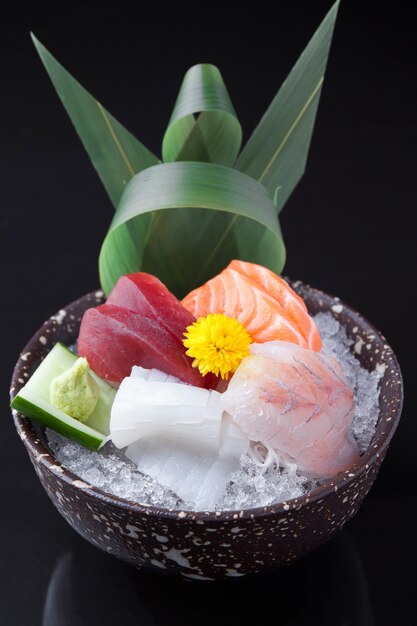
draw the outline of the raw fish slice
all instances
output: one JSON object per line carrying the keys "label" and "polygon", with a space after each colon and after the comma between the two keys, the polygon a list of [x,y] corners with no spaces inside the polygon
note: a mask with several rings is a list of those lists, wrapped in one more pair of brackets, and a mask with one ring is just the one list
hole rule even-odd
{"label": "raw fish slice", "polygon": [[217,501],[223,496],[232,474],[239,469],[239,459],[234,457],[224,456],[219,456],[211,466],[194,500],[197,510],[213,510]]}
{"label": "raw fish slice", "polygon": [[223,313],[240,321],[245,327],[256,342],[263,342],[277,340],[289,341],[317,351],[321,350],[321,338],[316,325],[309,315],[305,303],[289,286],[284,280],[266,268],[252,263],[233,260],[226,269],[202,286],[194,290],[183,299],[182,304],[196,317],[205,316],[211,313]]}
{"label": "raw fish slice", "polygon": [[280,304],[282,308],[295,326],[300,329],[308,345],[305,347],[311,347],[318,351],[321,349],[321,339],[318,329],[316,325],[306,313],[308,314],[307,308],[302,298],[280,277],[270,270],[260,265],[235,260],[230,263],[229,267],[249,278]]}
{"label": "raw fish slice", "polygon": [[[281,340],[290,341],[307,347],[306,339],[296,325],[289,317],[289,312],[276,300],[267,293],[254,282],[238,273],[235,269],[230,269],[229,273],[225,275],[225,289],[232,294],[232,285],[237,286],[235,300],[228,303],[228,310],[226,314],[232,317],[237,315],[237,319],[241,322],[256,341],[262,342],[276,339],[278,335]],[[304,318],[309,315],[303,311]]]}
{"label": "raw fish slice", "polygon": [[199,447],[203,446],[207,449],[217,452],[222,438],[235,436],[233,432],[222,432],[222,418],[223,410],[220,404],[221,395],[217,392],[173,382],[155,382],[132,376],[123,380],[113,403],[110,422],[110,431],[113,442],[117,447],[123,447],[139,439],[154,437],[167,438]]}
{"label": "raw fish slice", "polygon": [[195,318],[165,286],[156,276],[142,272],[125,275],[119,278],[107,300],[107,304],[111,304],[122,307],[156,320],[174,337],[182,344],[183,334],[188,326],[194,322]]}
{"label": "raw fish slice", "polygon": [[233,456],[239,458],[247,453],[249,448],[250,443],[249,439],[239,426],[235,423],[230,415],[226,413],[223,413],[221,434],[220,439],[221,441],[219,449],[219,456]]}
{"label": "raw fish slice", "polygon": [[80,356],[85,356],[95,373],[106,380],[117,383],[129,375],[133,364],[149,369],[155,368],[176,376],[185,382],[200,387],[210,387],[213,379],[202,377],[198,370],[192,367],[192,359],[187,356],[183,346],[155,320],[114,305],[105,304],[86,311],[82,320],[78,343],[78,352]]}
{"label": "raw fish slice", "polygon": [[130,375],[132,377],[141,378],[144,380],[151,382],[174,382],[184,384],[181,380],[174,376],[165,373],[160,370],[156,369],[146,369],[140,366],[133,366]]}
{"label": "raw fish slice", "polygon": [[147,474],[163,485],[168,487],[186,502],[191,503],[199,510],[212,510],[217,500],[223,495],[232,473],[238,469],[240,456],[247,453],[249,446],[249,439],[226,413],[223,418],[220,447],[218,453],[208,450],[206,443],[203,439],[192,447],[187,446],[185,441],[180,442],[170,439],[153,438],[140,440],[130,445],[126,450],[126,454],[138,467],[143,473]]}
{"label": "raw fish slice", "polygon": [[[131,432],[141,433],[136,438],[163,440],[166,436],[171,441],[175,441],[178,445],[205,452],[215,451],[222,455],[239,457],[247,452],[250,443],[248,437],[237,424],[233,422],[231,416],[226,413],[219,419],[208,421],[207,416],[200,412],[199,422],[194,421],[190,422],[174,416],[171,424],[167,424],[164,420],[147,421],[145,416],[143,422],[138,421],[132,422]],[[113,425],[111,436],[114,442],[114,434],[118,435],[118,425]],[[123,427],[125,432],[129,431],[129,427],[126,423]],[[132,438],[128,443],[136,441]]]}
{"label": "raw fish slice", "polygon": [[290,462],[295,462],[301,471],[314,478],[330,477],[354,464],[359,458],[358,447],[350,433],[354,409],[353,393],[337,360],[320,353],[305,349],[289,342],[274,341],[262,344],[252,344],[251,349],[252,355],[244,359],[234,375],[220,402],[251,440],[257,441],[277,451],[278,455]]}
{"label": "raw fish slice", "polygon": [[224,493],[232,473],[239,468],[239,459],[231,456],[221,456],[205,453],[194,452],[190,450],[180,448],[178,444],[170,441],[161,442],[141,440],[131,445],[126,449],[126,456],[136,464],[139,470],[150,476],[159,483],[169,488],[181,498],[184,502],[193,504],[197,510],[213,510],[216,503]]}
{"label": "raw fish slice", "polygon": [[[212,281],[209,292],[213,292],[215,286],[220,288],[220,298],[215,298],[218,294],[214,293],[215,310],[209,312],[220,312],[239,320],[257,342],[269,339],[272,327],[276,333],[279,326],[280,336],[284,339],[299,343],[304,341],[302,336],[286,318],[281,306],[253,283],[229,267]],[[263,331],[258,324],[261,317],[264,325]]]}
{"label": "raw fish slice", "polygon": [[112,432],[110,437],[116,447],[121,448],[129,445],[138,440],[150,440],[155,438],[157,433],[158,437],[164,438],[170,441],[175,442],[183,446],[185,442],[190,448],[204,440],[206,450],[213,452],[218,451],[220,438],[214,424],[204,422],[197,424],[188,424],[186,427],[181,424],[171,425],[160,425],[156,426],[149,422],[137,423],[130,427],[126,425],[118,426]]}
{"label": "raw fish slice", "polygon": [[151,381],[144,378],[149,373],[141,368],[134,368],[131,377],[124,379],[116,395],[112,408],[110,424],[111,439],[118,448],[128,446],[126,454],[143,473],[147,474],[176,493],[187,502],[192,502],[197,509],[207,510],[213,508],[214,504],[223,494],[232,472],[238,469],[240,456],[247,453],[250,443],[249,438],[223,409],[220,393],[169,381]]}
{"label": "raw fish slice", "polygon": [[180,408],[180,409],[190,407],[194,409],[198,407],[202,408],[206,408],[209,402],[210,394],[216,394],[217,398],[221,396],[216,392],[210,392],[206,389],[174,382],[160,382],[146,381],[140,378],[128,377],[122,381],[117,396],[119,402],[123,396],[127,399],[135,399],[138,407],[159,408],[167,407],[171,409]]}

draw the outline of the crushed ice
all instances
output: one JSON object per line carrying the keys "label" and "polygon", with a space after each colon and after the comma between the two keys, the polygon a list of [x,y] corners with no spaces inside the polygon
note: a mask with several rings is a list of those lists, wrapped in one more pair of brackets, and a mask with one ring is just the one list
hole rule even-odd
{"label": "crushed ice", "polygon": [[352,431],[362,454],[368,447],[374,434],[379,413],[379,382],[382,377],[382,372],[375,370],[371,372],[361,366],[350,349],[354,341],[348,338],[344,327],[329,313],[318,313],[314,318],[322,337],[323,343],[323,351],[339,360],[346,375],[355,397],[355,412],[352,424]]}
{"label": "crushed ice", "polygon": [[123,451],[118,449],[110,443],[106,444],[101,452],[91,451],[67,439],[47,428],[47,437],[51,448],[61,463],[75,473],[84,481],[116,496],[150,505],[157,505],[169,508],[181,508],[181,501],[171,491],[160,485],[149,477],[139,472],[134,464],[126,458]]}
{"label": "crushed ice", "polygon": [[[145,504],[173,509],[192,510],[193,506],[180,500],[175,494],[147,476],[140,473],[134,464],[127,459],[122,451],[115,448],[111,443],[107,443],[100,453],[90,451],[48,429],[47,434],[50,447],[60,462],[76,474],[84,481],[116,496]],[[361,451],[365,451],[370,443],[374,434],[379,412],[379,393],[378,384],[383,373],[375,371],[370,372],[361,367],[351,350],[353,341],[349,339],[343,326],[329,313],[319,313],[314,318],[320,331],[323,342],[323,351],[338,359],[354,392],[356,408],[352,426],[352,430]],[[316,486],[305,477],[299,474],[294,465],[281,470],[271,466],[266,472],[253,458],[246,456],[241,458],[240,468],[233,475],[225,493],[215,506],[215,510],[234,510],[268,505],[302,496]]]}

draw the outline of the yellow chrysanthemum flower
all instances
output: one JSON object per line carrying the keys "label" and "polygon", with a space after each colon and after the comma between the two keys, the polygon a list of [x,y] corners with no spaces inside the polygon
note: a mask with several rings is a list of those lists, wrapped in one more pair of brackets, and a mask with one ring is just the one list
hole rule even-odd
{"label": "yellow chrysanthemum flower", "polygon": [[230,374],[236,371],[242,359],[249,354],[249,346],[252,340],[248,332],[240,322],[223,314],[210,314],[205,317],[201,317],[186,329],[184,343],[187,355],[194,358],[193,367],[197,367],[203,376],[210,372],[227,380]]}

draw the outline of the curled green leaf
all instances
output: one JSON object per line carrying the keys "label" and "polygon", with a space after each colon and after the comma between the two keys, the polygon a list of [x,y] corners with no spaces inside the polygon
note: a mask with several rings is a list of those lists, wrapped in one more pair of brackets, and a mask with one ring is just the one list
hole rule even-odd
{"label": "curled green leaf", "polygon": [[234,258],[260,263],[279,273],[283,270],[285,249],[277,216],[303,174],[307,158],[339,4],[337,0],[326,16],[263,116],[238,157],[242,136],[241,128],[220,72],[215,66],[208,64],[195,65],[186,73],[164,137],[162,149],[164,164],[130,133],[60,65],[35,37],[34,42],[52,81],[116,209],[116,213],[101,249],[99,266],[102,287],[107,294],[118,278],[126,272],[145,271],[157,275],[179,297],[218,273]]}
{"label": "curled green leaf", "polygon": [[125,190],[101,250],[99,261],[100,278],[103,289],[108,294],[119,277],[123,274],[140,270],[156,274],[179,298],[220,271],[235,257],[267,265],[279,274],[285,262],[285,250],[279,223],[273,202],[265,188],[248,176],[225,166],[196,162],[178,162],[159,165],[146,169],[133,178]]}
{"label": "curled green leaf", "polygon": [[209,64],[200,64],[192,67],[186,72],[163,141],[162,150],[164,162],[181,161],[196,161],[211,162],[226,165],[232,165],[235,161],[240,148],[242,137],[242,131],[221,74],[216,66]]}

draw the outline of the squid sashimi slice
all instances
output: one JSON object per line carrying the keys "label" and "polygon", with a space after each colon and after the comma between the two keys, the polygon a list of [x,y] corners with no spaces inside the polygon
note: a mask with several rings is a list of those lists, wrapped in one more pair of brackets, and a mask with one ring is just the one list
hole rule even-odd
{"label": "squid sashimi slice", "polygon": [[129,446],[126,452],[126,456],[133,461],[141,472],[150,476],[160,484],[170,489],[188,504],[192,504],[197,510],[213,510],[216,502],[224,493],[232,473],[239,468],[239,459],[235,457],[214,455],[209,453],[203,453],[181,448],[177,442],[167,441],[141,440]]}
{"label": "squid sashimi slice", "polygon": [[137,272],[120,277],[111,292],[106,303],[122,307],[156,320],[174,337],[182,342],[183,334],[187,327],[195,321],[194,317],[168,289],[158,278],[150,274],[142,272]]}
{"label": "squid sashimi slice", "polygon": [[220,394],[215,391],[210,391],[200,388],[173,382],[151,382],[139,377],[130,376],[123,380],[116,395],[111,411],[110,432],[113,443],[118,447],[124,447],[139,439],[156,436],[165,437],[177,441],[194,442],[197,446],[203,440],[207,449],[217,451],[220,446],[223,410],[220,404]]}
{"label": "squid sashimi slice", "polygon": [[130,374],[133,365],[139,365],[147,369],[154,368],[176,376],[185,382],[200,387],[209,387],[213,381],[201,375],[197,369],[192,367],[192,359],[185,354],[184,346],[155,320],[121,307],[110,304],[104,304],[86,311],[81,322],[78,344],[78,355],[86,357],[90,366],[96,374],[108,381],[118,383]]}
{"label": "squid sashimi slice", "polygon": [[243,261],[234,260],[222,272],[191,292],[182,300],[182,304],[196,317],[205,316],[211,313],[222,313],[239,320],[256,342],[265,342],[275,340],[289,341],[318,352],[321,348],[321,338],[317,326],[310,316],[303,300],[283,279],[267,268],[256,264]]}
{"label": "squid sashimi slice", "polygon": [[239,458],[248,452],[250,442],[248,437],[242,430],[233,420],[229,414],[225,412],[222,419],[222,427],[220,439],[219,456],[233,456]]}
{"label": "squid sashimi slice", "polygon": [[152,369],[147,369],[140,366],[133,366],[130,375],[132,377],[141,378],[149,382],[171,382],[182,383],[182,381],[176,377],[154,368]]}
{"label": "squid sashimi slice", "polygon": [[221,399],[222,407],[231,414],[234,420],[251,439],[273,449],[286,461],[295,462],[301,471],[313,478],[323,478],[330,477],[352,466],[359,458],[358,447],[350,432],[354,410],[353,393],[339,364],[336,360],[321,353],[305,349],[290,342],[274,341],[251,345],[251,356],[245,357],[234,375]]}
{"label": "squid sashimi slice", "polygon": [[238,469],[240,456],[247,453],[249,446],[249,439],[227,414],[223,414],[220,443],[218,452],[210,451],[203,439],[195,443],[192,447],[183,441],[159,438],[142,439],[128,446],[126,456],[134,462],[140,471],[150,476],[160,484],[169,488],[187,503],[192,503],[197,510],[212,510],[216,502],[224,493],[232,473]]}
{"label": "squid sashimi slice", "polygon": [[[240,457],[247,453],[250,443],[249,438],[222,408],[220,393],[170,381],[150,380],[152,372],[143,368],[133,368],[131,376],[123,380],[118,390],[112,407],[110,425],[110,438],[118,448],[127,446],[126,456],[134,462],[140,470],[171,490],[187,503],[192,503],[197,509],[210,510],[223,494],[233,472],[238,469]],[[163,375],[154,371],[153,376]]]}

